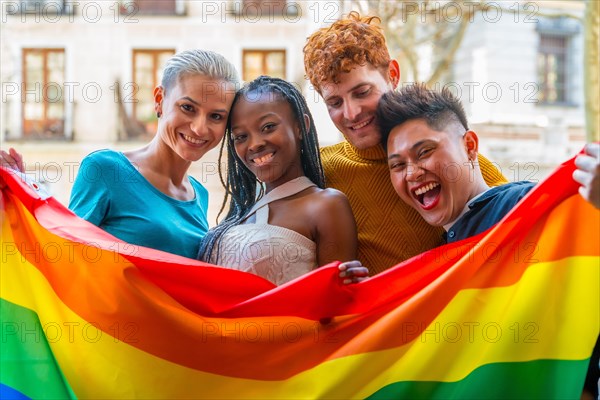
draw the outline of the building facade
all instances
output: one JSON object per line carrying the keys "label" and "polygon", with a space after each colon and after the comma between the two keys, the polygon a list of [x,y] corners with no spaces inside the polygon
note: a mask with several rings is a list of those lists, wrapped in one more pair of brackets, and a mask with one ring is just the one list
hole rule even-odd
{"label": "building facade", "polygon": [[[298,84],[302,89],[313,112],[322,144],[334,143],[342,139],[328,118],[323,102],[304,78],[302,50],[307,36],[316,29],[331,23],[355,6],[356,2],[336,0],[313,1],[257,0],[127,0],[2,0],[2,20],[0,35],[2,94],[0,129],[2,148],[15,147],[25,155],[28,172],[46,184],[52,194],[66,204],[79,162],[87,153],[100,148],[131,149],[148,142],[156,126],[151,90],[159,83],[161,67],[169,56],[184,49],[201,48],[218,52],[234,63],[246,81],[262,74],[278,76]],[[482,151],[498,164],[509,180],[540,179],[554,166],[576,152],[584,142],[582,1],[532,2],[514,1],[478,14],[470,23],[446,79],[438,83],[456,91],[465,105],[473,126],[480,135]],[[190,172],[206,185],[211,194],[210,223],[214,220],[221,203],[222,191],[218,177],[218,157],[216,149],[194,165]]]}
{"label": "building facade", "polygon": [[[150,140],[157,126],[151,90],[160,82],[160,72],[165,61],[170,55],[186,49],[199,48],[216,51],[234,63],[244,80],[250,80],[262,74],[277,76],[295,83],[305,90],[302,49],[307,35],[323,23],[331,22],[341,13],[340,2],[287,2],[283,0],[250,1],[240,0],[205,1],[160,0],[112,1],[2,0],[1,64],[2,90],[1,130],[2,148],[15,147],[24,154],[28,172],[45,183],[51,193],[66,204],[79,160],[93,150],[106,147],[124,150],[137,147]],[[214,216],[221,202],[222,190],[218,176],[218,157],[216,149],[193,166],[192,173],[205,184],[213,196],[210,215]],[[324,126],[331,125],[314,91],[306,97],[316,107],[315,115]],[[333,143],[339,139],[337,132],[329,127],[321,136],[323,143]]]}
{"label": "building facade", "polygon": [[583,47],[584,39],[583,20],[584,2],[558,2],[520,2],[506,7],[477,15],[457,54],[452,70],[453,80],[461,83],[461,95],[472,124],[481,137],[482,150],[502,166],[506,176],[512,180],[541,179],[558,165],[579,151],[585,142]]}

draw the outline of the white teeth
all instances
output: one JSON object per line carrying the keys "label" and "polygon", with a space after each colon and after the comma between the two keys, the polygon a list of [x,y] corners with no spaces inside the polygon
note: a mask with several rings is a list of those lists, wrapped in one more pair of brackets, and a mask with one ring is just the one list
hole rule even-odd
{"label": "white teeth", "polygon": [[360,129],[365,126],[369,124],[372,120],[373,119],[370,119],[366,121],[357,125],[352,126],[352,129],[355,130]]}
{"label": "white teeth", "polygon": [[416,196],[417,195],[421,195],[434,188],[440,185],[438,184],[440,183],[431,183],[427,185],[418,189],[414,192]]}
{"label": "white teeth", "polygon": [[268,161],[272,158],[274,153],[270,153],[263,156],[256,158],[252,160],[255,164],[260,165],[261,165]]}
{"label": "white teeth", "polygon": [[185,135],[183,135],[185,139],[186,140],[194,144],[201,144],[207,141],[198,139]]}

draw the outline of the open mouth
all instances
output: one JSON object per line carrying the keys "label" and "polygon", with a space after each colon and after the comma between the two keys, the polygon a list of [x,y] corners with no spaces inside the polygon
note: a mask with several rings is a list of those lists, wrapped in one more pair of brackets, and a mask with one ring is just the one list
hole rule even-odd
{"label": "open mouth", "polygon": [[436,182],[430,182],[412,190],[413,197],[420,203],[423,209],[427,210],[432,208],[438,203],[441,189],[440,183]]}
{"label": "open mouth", "polygon": [[269,153],[264,155],[250,160],[251,162],[260,167],[261,166],[269,162],[273,158],[274,154],[275,153]]}
{"label": "open mouth", "polygon": [[365,121],[355,125],[350,126],[349,128],[352,130],[356,130],[361,129],[373,122],[374,118],[373,116]]}
{"label": "open mouth", "polygon": [[185,140],[190,143],[196,145],[201,145],[208,142],[205,140],[199,139],[183,134],[181,134],[184,139]]}

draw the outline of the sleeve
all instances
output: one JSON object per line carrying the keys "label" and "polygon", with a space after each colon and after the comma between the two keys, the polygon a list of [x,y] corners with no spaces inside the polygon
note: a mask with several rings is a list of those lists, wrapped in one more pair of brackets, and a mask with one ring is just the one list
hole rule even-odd
{"label": "sleeve", "polygon": [[490,187],[499,186],[508,183],[508,181],[503,175],[499,167],[482,155],[478,153],[478,160],[479,164],[483,177],[485,181]]}
{"label": "sleeve", "polygon": [[71,193],[69,204],[69,209],[78,216],[98,226],[102,224],[107,214],[109,206],[110,193],[104,179],[102,179],[102,171],[104,170],[99,162],[88,156],[82,162],[75,180]]}
{"label": "sleeve", "polygon": [[196,194],[197,197],[198,195],[198,203],[199,203],[202,210],[208,210],[209,204],[209,193],[207,189],[196,179],[192,177],[190,177]]}
{"label": "sleeve", "polygon": [[194,178],[190,176],[190,182],[191,182],[196,194],[196,202],[199,207],[198,213],[200,219],[204,221],[206,232],[209,228],[208,220],[209,198],[209,192],[199,181]]}

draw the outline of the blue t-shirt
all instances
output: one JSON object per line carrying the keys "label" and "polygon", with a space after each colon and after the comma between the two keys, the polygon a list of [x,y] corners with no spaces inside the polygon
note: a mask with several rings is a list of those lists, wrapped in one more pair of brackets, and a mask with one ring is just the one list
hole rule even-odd
{"label": "blue t-shirt", "polygon": [[445,236],[448,243],[455,242],[478,234],[490,228],[497,223],[536,185],[532,182],[522,181],[510,183],[492,188],[488,190],[469,204],[469,210],[452,225]]}
{"label": "blue t-shirt", "polygon": [[99,150],[88,155],[82,162],[71,193],[69,208],[78,216],[89,221],[114,236],[128,243],[156,249],[191,258],[196,258],[201,240],[208,230],[207,214],[208,200],[208,191],[194,178],[188,177],[195,192],[195,199],[190,201],[180,201],[166,195],[158,190],[140,174],[136,168],[122,153],[109,150]]}

